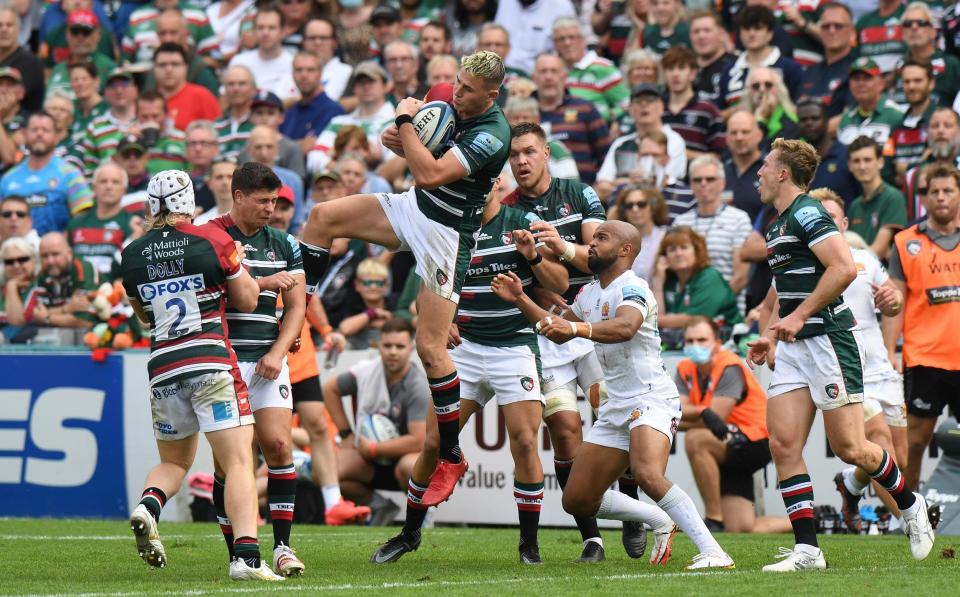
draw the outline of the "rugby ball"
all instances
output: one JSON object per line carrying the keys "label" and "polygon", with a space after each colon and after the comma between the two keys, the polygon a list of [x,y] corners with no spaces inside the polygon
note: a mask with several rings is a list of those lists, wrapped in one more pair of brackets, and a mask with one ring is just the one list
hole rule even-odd
{"label": "rugby ball", "polygon": [[433,153],[441,148],[453,137],[456,121],[454,108],[444,101],[433,101],[424,104],[413,118],[414,129],[422,143]]}
{"label": "rugby ball", "polygon": [[[360,436],[377,443],[399,437],[399,431],[392,421],[384,415],[376,413],[364,416],[361,420],[358,431]],[[381,464],[388,464],[390,459],[380,458],[375,461]]]}

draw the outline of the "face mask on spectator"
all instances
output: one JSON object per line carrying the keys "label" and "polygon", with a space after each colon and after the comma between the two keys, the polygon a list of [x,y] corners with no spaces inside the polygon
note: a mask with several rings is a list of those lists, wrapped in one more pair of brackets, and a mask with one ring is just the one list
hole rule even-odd
{"label": "face mask on spectator", "polygon": [[683,351],[684,355],[692,360],[696,364],[701,365],[710,362],[712,350],[710,347],[695,345],[685,345]]}

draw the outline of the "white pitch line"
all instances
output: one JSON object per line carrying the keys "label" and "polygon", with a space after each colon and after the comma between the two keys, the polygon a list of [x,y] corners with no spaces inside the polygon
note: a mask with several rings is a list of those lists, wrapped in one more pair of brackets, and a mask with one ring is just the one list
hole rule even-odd
{"label": "white pitch line", "polygon": [[[0,534],[0,540],[20,540],[24,539],[37,540],[97,541],[123,541],[132,539],[132,535],[108,535],[104,536],[96,535],[32,535]],[[305,535],[301,537],[296,537],[297,542],[312,542],[319,541],[326,537],[357,537],[357,533],[339,532],[312,535]],[[211,534],[207,535],[162,535],[160,539],[200,539],[223,538],[218,534]]]}

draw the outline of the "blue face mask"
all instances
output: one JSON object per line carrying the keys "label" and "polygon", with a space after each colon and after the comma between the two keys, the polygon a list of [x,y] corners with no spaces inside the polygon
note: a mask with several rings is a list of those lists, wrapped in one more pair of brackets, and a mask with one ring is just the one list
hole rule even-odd
{"label": "blue face mask", "polygon": [[711,358],[712,348],[704,346],[694,345],[685,345],[683,351],[684,355],[692,360],[694,363],[699,365],[708,363]]}

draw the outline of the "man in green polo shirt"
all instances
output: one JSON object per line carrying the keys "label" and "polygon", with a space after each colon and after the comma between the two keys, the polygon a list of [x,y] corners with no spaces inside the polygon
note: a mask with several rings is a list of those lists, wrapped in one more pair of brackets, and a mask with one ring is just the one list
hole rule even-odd
{"label": "man in green polo shirt", "polygon": [[894,234],[907,226],[906,199],[900,191],[883,180],[880,173],[884,162],[880,146],[867,136],[856,138],[848,147],[848,164],[850,170],[863,188],[863,195],[856,198],[847,210],[847,216],[850,222],[849,230],[859,234],[879,258],[884,260],[888,257]]}
{"label": "man in green polo shirt", "polygon": [[[100,73],[108,73],[114,70],[117,66],[112,58],[112,54],[104,53],[99,46],[101,31],[97,17],[91,11],[83,10],[76,10],[67,18],[66,55],[53,66],[46,88],[48,94],[53,89],[62,89],[73,98],[73,92],[71,87],[68,66],[73,63],[90,61],[94,63]],[[106,80],[101,80],[100,93],[105,91]]]}

